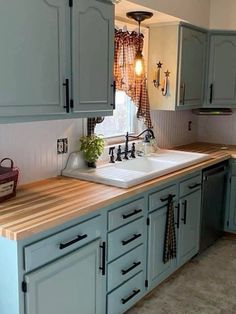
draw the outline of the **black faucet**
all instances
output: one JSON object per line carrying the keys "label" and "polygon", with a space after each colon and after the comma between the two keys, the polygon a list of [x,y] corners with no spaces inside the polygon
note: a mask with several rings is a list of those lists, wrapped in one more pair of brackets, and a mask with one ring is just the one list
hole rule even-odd
{"label": "black faucet", "polygon": [[[125,152],[124,150],[125,156],[129,157],[128,156],[128,152],[130,152],[129,149],[128,145],[129,141],[129,138],[137,139],[141,138],[139,137],[145,133],[148,133],[145,136],[145,141],[150,141],[150,139],[155,139],[154,133],[152,129],[148,128],[144,130],[137,135],[136,136],[132,135],[129,135],[128,131],[125,136]],[[134,152],[135,152],[134,146],[132,146],[132,150],[131,151],[133,156],[131,157],[135,156]],[[124,158],[127,159],[129,158]]]}

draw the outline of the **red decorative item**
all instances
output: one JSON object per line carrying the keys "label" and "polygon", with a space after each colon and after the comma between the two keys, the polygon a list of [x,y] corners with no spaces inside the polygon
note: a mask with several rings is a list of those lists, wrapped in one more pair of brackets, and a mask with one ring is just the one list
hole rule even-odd
{"label": "red decorative item", "polygon": [[[5,158],[1,160],[0,165],[0,202],[1,202],[12,197],[16,195],[16,189],[18,178],[19,170],[15,168],[14,169],[14,164],[12,160],[9,158]],[[11,162],[9,167],[3,166],[2,165],[3,161],[7,161]]]}

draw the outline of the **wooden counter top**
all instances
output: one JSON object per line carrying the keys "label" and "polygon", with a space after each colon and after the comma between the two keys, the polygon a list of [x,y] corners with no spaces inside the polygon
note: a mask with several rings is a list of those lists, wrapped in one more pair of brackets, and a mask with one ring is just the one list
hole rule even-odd
{"label": "wooden counter top", "polygon": [[195,143],[188,145],[178,147],[179,150],[207,153],[211,154],[212,159],[198,164],[143,183],[128,189],[124,189],[70,178],[58,177],[19,187],[17,193],[16,197],[7,201],[0,203],[0,236],[13,240],[18,240],[49,229],[72,219],[92,212],[99,208],[104,207],[125,199],[138,193],[143,192],[153,187],[157,184],[163,184],[179,177],[204,168],[224,160],[228,159],[232,156],[236,156],[236,146],[230,146],[228,150],[221,150],[219,145],[200,143]]}

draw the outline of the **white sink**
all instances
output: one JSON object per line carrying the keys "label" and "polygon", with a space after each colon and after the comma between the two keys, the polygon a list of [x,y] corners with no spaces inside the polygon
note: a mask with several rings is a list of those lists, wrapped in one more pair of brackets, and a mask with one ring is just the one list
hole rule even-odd
{"label": "white sink", "polygon": [[80,157],[78,153],[73,153],[68,161],[67,167],[62,171],[62,175],[76,178],[84,180],[96,182],[119,187],[123,188],[127,188],[149,180],[175,171],[211,158],[208,154],[203,154],[169,150],[159,150],[158,153],[152,154],[150,156],[140,157],[120,162],[106,164],[96,168],[88,168],[78,161]]}

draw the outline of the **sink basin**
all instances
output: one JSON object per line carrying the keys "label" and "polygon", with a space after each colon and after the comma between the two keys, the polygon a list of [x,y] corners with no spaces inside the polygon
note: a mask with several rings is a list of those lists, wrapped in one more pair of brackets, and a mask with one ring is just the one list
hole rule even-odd
{"label": "sink basin", "polygon": [[212,158],[207,154],[191,153],[187,152],[170,150],[159,150],[158,153],[151,154],[150,156],[140,157],[120,162],[106,164],[94,169],[92,168],[88,168],[77,161],[80,158],[78,153],[72,153],[68,161],[67,166],[62,172],[62,175],[76,178],[84,180],[96,182],[119,187],[123,188],[127,188],[155,178],[203,161]]}

